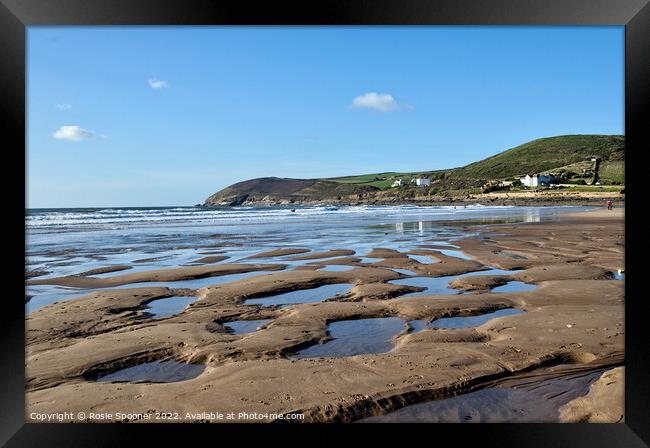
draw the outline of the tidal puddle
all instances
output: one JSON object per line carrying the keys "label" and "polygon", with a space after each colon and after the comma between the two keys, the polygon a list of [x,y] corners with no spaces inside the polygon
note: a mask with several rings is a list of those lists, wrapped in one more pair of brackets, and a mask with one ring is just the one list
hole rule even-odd
{"label": "tidal puddle", "polygon": [[45,306],[53,303],[67,300],[79,297],[84,294],[88,293],[88,291],[74,288],[70,288],[51,285],[40,285],[36,286],[28,286],[26,289],[26,293],[32,297],[25,305],[26,315]]}
{"label": "tidal puddle", "polygon": [[495,318],[520,314],[524,313],[524,311],[512,308],[508,308],[485,314],[473,316],[463,316],[437,319],[429,323],[424,320],[417,320],[409,321],[410,326],[412,327],[414,332],[427,328],[454,329],[478,327]]}
{"label": "tidal puddle", "polygon": [[[460,247],[454,244],[449,241],[441,240],[429,240],[427,243],[431,245],[446,246],[454,248],[458,248]],[[451,236],[451,234],[448,235]]]}
{"label": "tidal puddle", "polygon": [[458,250],[438,249],[434,249],[437,251],[445,255],[452,257],[460,258],[466,260],[472,260],[473,258],[467,255],[463,252]]}
{"label": "tidal puddle", "polygon": [[[519,281],[508,281],[506,284],[492,288],[490,292],[523,292],[536,289],[539,286],[535,284],[529,284]],[[518,269],[512,270],[506,270],[494,268],[489,270],[481,271],[477,271],[456,276],[449,278],[451,279],[476,276],[485,276],[510,275],[522,270]]]}
{"label": "tidal puddle", "polygon": [[326,285],[316,288],[293,291],[276,295],[245,300],[245,304],[258,304],[264,306],[293,304],[319,302],[343,293],[348,291],[352,285],[348,284],[333,284]]}
{"label": "tidal puddle", "polygon": [[277,271],[254,271],[250,272],[209,277],[187,280],[163,282],[140,282],[101,288],[89,288],[89,289],[65,287],[54,285],[28,285],[26,289],[27,294],[33,297],[25,304],[27,315],[38,309],[55,302],[59,302],[74,299],[87,294],[97,291],[104,291],[114,289],[122,289],[152,287],[184,288],[197,289],[208,286],[223,284],[261,275],[271,274]]}
{"label": "tidal puddle", "polygon": [[181,313],[184,309],[199,298],[192,296],[173,296],[154,300],[148,303],[146,311],[152,315],[151,318],[160,318],[167,317]]}
{"label": "tidal puddle", "polygon": [[486,276],[491,275],[489,276],[504,275],[510,275],[515,273],[521,271],[520,269],[512,270],[508,270],[493,268],[488,270],[478,271],[471,272],[457,276],[458,277],[475,276]]}
{"label": "tidal puddle", "polygon": [[261,327],[272,321],[272,319],[263,319],[259,320],[245,320],[228,322],[223,325],[230,331],[227,332],[235,335],[242,334],[251,333],[257,331]]}
{"label": "tidal puddle", "polygon": [[491,291],[496,293],[503,292],[523,292],[532,290],[536,289],[539,285],[531,284],[527,284],[523,282],[517,281],[511,281],[504,285],[493,288]]}
{"label": "tidal puddle", "polygon": [[314,345],[299,351],[294,356],[298,358],[319,357],[341,357],[365,354],[383,353],[391,350],[394,346],[393,339],[405,329],[405,322],[401,319],[394,317],[374,318],[331,322],[328,326],[328,332],[332,339],[322,344]]}
{"label": "tidal puddle", "polygon": [[318,270],[321,271],[328,271],[337,272],[348,271],[356,268],[356,266],[338,265],[328,265]]}
{"label": "tidal puddle", "polygon": [[439,261],[432,256],[418,255],[416,255],[408,254],[408,257],[422,264],[431,264],[439,262]]}
{"label": "tidal puddle", "polygon": [[459,291],[450,287],[448,283],[454,276],[448,276],[444,277],[412,277],[404,279],[392,280],[387,283],[398,285],[414,286],[426,288],[424,291],[414,292],[402,295],[399,297],[418,297],[439,294],[459,294]]}
{"label": "tidal puddle", "polygon": [[144,382],[165,383],[182,381],[192,379],[198,377],[204,370],[206,366],[194,364],[188,364],[175,361],[155,361],[123,369],[104,376],[99,377],[96,381],[103,382]]}
{"label": "tidal puddle", "polygon": [[385,259],[383,258],[365,257],[357,257],[355,258],[359,258],[359,262],[362,263],[374,263]]}
{"label": "tidal puddle", "polygon": [[369,417],[358,420],[359,423],[550,423],[559,422],[559,409],[570,401],[586,394],[591,384],[603,373],[599,371],[576,374],[569,376],[540,381],[534,381],[510,387],[498,387],[480,390],[446,399],[410,405],[384,415]]}
{"label": "tidal puddle", "polygon": [[[412,277],[404,279],[392,280],[387,283],[398,285],[403,285],[423,287],[427,289],[422,291],[405,294],[399,297],[416,297],[440,294],[458,294],[462,292],[449,286],[449,282],[461,277],[485,275],[510,275],[518,270],[504,270],[496,268],[482,271],[477,271],[459,275],[436,277]],[[528,284],[518,281],[511,281],[506,284],[492,289],[491,292],[522,292],[536,289],[539,285]],[[403,270],[393,269],[394,271],[402,273]]]}

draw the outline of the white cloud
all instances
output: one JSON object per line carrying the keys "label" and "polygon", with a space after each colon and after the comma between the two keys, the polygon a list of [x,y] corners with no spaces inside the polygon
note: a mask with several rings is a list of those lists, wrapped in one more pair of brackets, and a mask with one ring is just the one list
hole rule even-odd
{"label": "white cloud", "polygon": [[93,136],[95,132],[87,130],[75,125],[71,126],[61,126],[58,130],[53,133],[54,138],[59,140],[78,141],[84,140]]}
{"label": "white cloud", "polygon": [[159,89],[166,88],[170,87],[168,82],[163,80],[159,80],[155,78],[153,78],[148,80],[148,82],[149,86],[153,89]]}
{"label": "white cloud", "polygon": [[371,92],[354,98],[351,105],[352,108],[364,108],[373,109],[380,112],[388,112],[406,108],[410,108],[410,106],[400,104],[394,99],[392,95],[385,93],[377,93]]}
{"label": "white cloud", "polygon": [[59,103],[61,104],[56,104],[55,106],[58,110],[63,111],[70,110],[72,107],[72,105],[65,103]]}

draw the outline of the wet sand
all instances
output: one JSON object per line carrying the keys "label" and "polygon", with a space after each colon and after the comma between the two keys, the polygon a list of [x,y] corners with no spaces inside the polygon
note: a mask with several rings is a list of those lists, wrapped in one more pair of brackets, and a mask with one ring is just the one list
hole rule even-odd
{"label": "wet sand", "polygon": [[[454,242],[470,259],[451,257],[433,248],[404,252],[377,247],[367,257],[376,259],[370,264],[345,251],[327,265],[348,265],[354,268],[346,271],[286,270],[281,259],[257,260],[255,265],[222,263],[218,265],[189,266],[96,278],[85,276],[28,279],[28,283],[103,288],[141,282],[138,288],[106,289],[40,308],[27,316],[27,414],[34,412],[89,412],[178,413],[179,421],[203,421],[202,413],[248,413],[236,421],[276,421],[278,414],[302,413],[306,422],[351,422],[388,413],[416,403],[452,397],[495,386],[496,382],[532,378],[539,382],[549,377],[530,373],[560,367],[595,373],[624,364],[624,281],[615,280],[610,273],[624,267],[624,232],[623,209],[569,215],[551,222],[481,226],[477,236]],[[350,356],[296,358],[295,353],[331,339],[327,329],[332,322],[378,318],[399,318],[405,321],[479,315],[509,308],[526,312],[493,319],[475,328],[428,328],[413,332],[407,325],[392,341],[392,350]],[[146,363],[171,360],[202,366],[200,374],[182,382],[97,382],[97,378]],[[517,270],[509,275],[459,277],[450,286],[470,294],[399,297],[418,288],[387,282],[408,277],[390,268],[407,269],[421,276],[449,276],[494,269]],[[597,381],[586,396],[569,402],[561,421],[620,421],[622,416],[598,411],[612,394],[603,394]],[[287,306],[247,304],[247,300],[335,284],[352,284],[350,291],[318,301]],[[262,275],[193,290],[149,286],[145,283],[215,276],[255,270]],[[152,320],[146,304],[159,298],[192,295],[198,299],[177,315]],[[260,330],[235,335],[226,326],[228,322],[270,319]],[[530,291],[497,293],[490,290],[510,280],[539,286]],[[280,249],[253,256],[260,259],[307,253],[308,249]],[[292,257],[320,266],[324,252]],[[437,262],[425,264],[408,257],[408,253],[433,257]]]}
{"label": "wet sand", "polygon": [[560,418],[562,422],[612,423],[610,422],[624,423],[625,419],[624,414],[624,398],[625,394],[624,385],[624,374],[625,368],[621,366],[603,373],[596,382],[592,384],[588,392],[585,396],[574,399],[560,409]]}

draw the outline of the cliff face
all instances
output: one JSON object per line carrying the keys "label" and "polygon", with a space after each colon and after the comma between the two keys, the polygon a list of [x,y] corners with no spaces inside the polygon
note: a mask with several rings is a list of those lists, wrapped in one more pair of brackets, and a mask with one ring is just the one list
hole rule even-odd
{"label": "cliff face", "polygon": [[378,191],[377,187],[352,184],[347,184],[315,179],[295,179],[271,177],[254,179],[234,184],[212,195],[206,199],[204,205],[240,205],[246,202],[253,203],[285,203],[323,201],[334,201],[343,200]]}

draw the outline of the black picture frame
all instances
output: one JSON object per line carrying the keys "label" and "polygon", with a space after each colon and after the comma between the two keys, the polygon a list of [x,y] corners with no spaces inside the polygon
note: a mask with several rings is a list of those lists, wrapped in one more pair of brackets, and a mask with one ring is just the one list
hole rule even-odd
{"label": "black picture frame", "polygon": [[[8,159],[5,171],[25,172],[26,130],[26,58],[26,27],[44,25],[441,25],[624,25],[626,30],[625,124],[626,144],[626,284],[626,333],[625,424],[410,425],[408,432],[411,436],[463,439],[467,437],[499,446],[557,447],[646,446],[650,441],[648,361],[648,336],[643,305],[644,298],[639,279],[643,262],[641,247],[645,241],[641,184],[644,152],[650,149],[648,134],[648,101],[650,93],[650,7],[647,0],[455,0],[373,0],[322,0],[316,3],[262,2],[258,4],[240,0],[129,1],[107,0],[0,0],[0,124],[4,129],[4,141],[16,144],[3,146]],[[25,247],[17,233],[25,231],[25,223],[18,210],[20,201],[25,205],[25,184],[15,180],[5,195],[11,206],[4,217],[7,230],[6,239],[14,244],[7,248],[6,280],[10,287],[4,301],[1,335],[0,443],[10,446],[113,446],[125,442],[148,441],[152,435],[183,434],[213,437],[216,429],[222,436],[226,430],[252,428],[247,425],[149,425],[71,424],[25,424],[24,351],[25,324],[23,303],[24,283],[19,270]],[[336,435],[346,437],[357,432],[378,435],[399,432],[384,425],[343,425],[336,428]],[[299,438],[314,427],[298,426],[254,425],[257,434],[281,430]]]}

